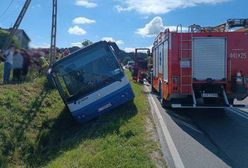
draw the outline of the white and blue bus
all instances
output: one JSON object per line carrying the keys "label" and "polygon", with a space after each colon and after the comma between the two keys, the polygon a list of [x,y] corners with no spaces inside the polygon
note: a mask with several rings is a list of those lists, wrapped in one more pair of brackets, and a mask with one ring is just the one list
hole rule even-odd
{"label": "white and blue bus", "polygon": [[110,110],[124,103],[133,99],[134,95],[128,80],[125,76],[122,68],[117,59],[117,51],[118,47],[112,43],[108,43],[104,41],[100,41],[82,49],[60,60],[53,65],[50,73],[55,84],[64,102],[76,120],[81,123],[88,121],[96,117],[102,113]]}

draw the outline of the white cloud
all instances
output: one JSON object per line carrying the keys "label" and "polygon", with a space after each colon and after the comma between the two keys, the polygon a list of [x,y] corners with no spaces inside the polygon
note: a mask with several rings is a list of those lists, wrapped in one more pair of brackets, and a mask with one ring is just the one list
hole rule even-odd
{"label": "white cloud", "polygon": [[149,16],[142,16],[141,19],[145,19],[143,20],[149,19]]}
{"label": "white cloud", "polygon": [[139,34],[144,37],[152,37],[157,35],[162,31],[163,31],[165,27],[164,27],[162,18],[158,16],[156,17],[155,17],[147,24],[146,24],[144,28],[140,28],[135,32],[138,34]]}
{"label": "white cloud", "polygon": [[116,43],[118,45],[123,45],[124,43],[125,42],[121,40],[117,40]]}
{"label": "white cloud", "polygon": [[152,50],[153,45],[149,45],[151,46],[146,47],[150,49],[151,52]]}
{"label": "white cloud", "polygon": [[88,8],[92,8],[97,7],[97,4],[92,2],[90,1],[92,0],[76,0],[76,3],[74,3],[78,6],[80,6]]}
{"label": "white cloud", "polygon": [[30,46],[32,48],[50,48],[50,44],[48,43],[43,43],[37,44],[31,43]]}
{"label": "white cloud", "polygon": [[31,6],[31,9],[35,9],[42,8],[41,4],[38,4]]}
{"label": "white cloud", "polygon": [[82,47],[82,43],[80,42],[75,42],[71,43],[72,48],[73,46]]}
{"label": "white cloud", "polygon": [[125,8],[119,5],[116,5],[115,8],[118,12],[131,11],[133,9],[129,8]]}
{"label": "white cloud", "polygon": [[[163,23],[163,21],[161,17],[157,16],[158,17],[154,17],[150,22],[145,25],[145,27],[137,29],[136,33],[142,36],[143,37],[152,37],[156,36],[162,31],[163,31],[168,28],[171,31],[175,31],[177,30],[177,26],[165,26]],[[188,31],[188,28],[186,27],[182,27],[182,30],[184,32]],[[181,28],[179,27],[178,26],[178,31],[182,31],[180,30]]]}
{"label": "white cloud", "polygon": [[124,48],[124,51],[128,53],[135,52],[135,48]]}
{"label": "white cloud", "polygon": [[94,20],[89,19],[85,17],[78,17],[74,19],[73,18],[73,23],[76,24],[92,24],[97,22]]}
{"label": "white cloud", "polygon": [[134,10],[142,14],[162,14],[167,13],[175,9],[191,7],[199,5],[208,4],[215,4],[225,2],[230,0],[144,0],[140,1],[134,0],[123,0],[122,4],[123,2],[124,7],[119,5],[115,7],[118,12],[129,11]]}
{"label": "white cloud", "polygon": [[115,40],[114,38],[110,37],[104,37],[100,40],[110,42],[108,41],[113,42],[114,42],[118,45],[121,45],[125,43],[121,40]]}
{"label": "white cloud", "polygon": [[70,27],[68,30],[68,32],[69,34],[81,36],[86,34],[87,32],[83,29],[76,25],[77,26]]}

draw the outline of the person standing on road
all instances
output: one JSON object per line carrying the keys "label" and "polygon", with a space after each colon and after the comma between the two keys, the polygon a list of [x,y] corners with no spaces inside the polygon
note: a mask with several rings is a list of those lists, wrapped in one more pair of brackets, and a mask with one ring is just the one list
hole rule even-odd
{"label": "person standing on road", "polygon": [[4,54],[4,67],[3,80],[3,84],[7,84],[9,83],[11,71],[13,63],[13,56],[15,51],[15,47],[13,46],[11,46]]}
{"label": "person standing on road", "polygon": [[21,78],[23,66],[24,59],[19,50],[17,50],[14,55],[13,58],[13,81],[19,83],[21,82]]}

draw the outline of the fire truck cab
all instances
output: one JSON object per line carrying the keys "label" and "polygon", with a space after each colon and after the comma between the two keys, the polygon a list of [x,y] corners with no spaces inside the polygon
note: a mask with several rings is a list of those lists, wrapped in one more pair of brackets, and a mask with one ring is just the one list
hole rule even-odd
{"label": "fire truck cab", "polygon": [[202,27],[198,25],[189,26],[188,32],[183,32],[181,24],[178,26],[176,31],[172,32],[168,29],[158,35],[154,42],[152,51],[153,57],[152,90],[158,92],[162,102],[173,108],[200,108],[204,107],[223,108],[233,106],[233,99],[242,100],[248,96],[248,32],[231,30],[229,29],[239,26],[248,27],[248,19],[229,19],[226,23],[215,27]]}

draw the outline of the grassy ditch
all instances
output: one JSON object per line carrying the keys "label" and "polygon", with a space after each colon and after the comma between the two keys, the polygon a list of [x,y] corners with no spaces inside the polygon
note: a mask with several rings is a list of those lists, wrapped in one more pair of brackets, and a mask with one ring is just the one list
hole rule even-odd
{"label": "grassy ditch", "polygon": [[79,125],[75,123],[70,114],[65,108],[56,90],[50,90],[46,82],[45,78],[38,78],[31,82],[18,85],[12,85],[0,86],[0,167],[85,167],[109,167],[156,167],[156,161],[161,158],[152,157],[153,152],[158,150],[158,145],[150,137],[153,133],[146,128],[148,116],[148,106],[145,95],[143,93],[140,85],[136,84],[132,84],[136,97],[133,102],[129,102],[115,110],[104,115],[84,125]]}

